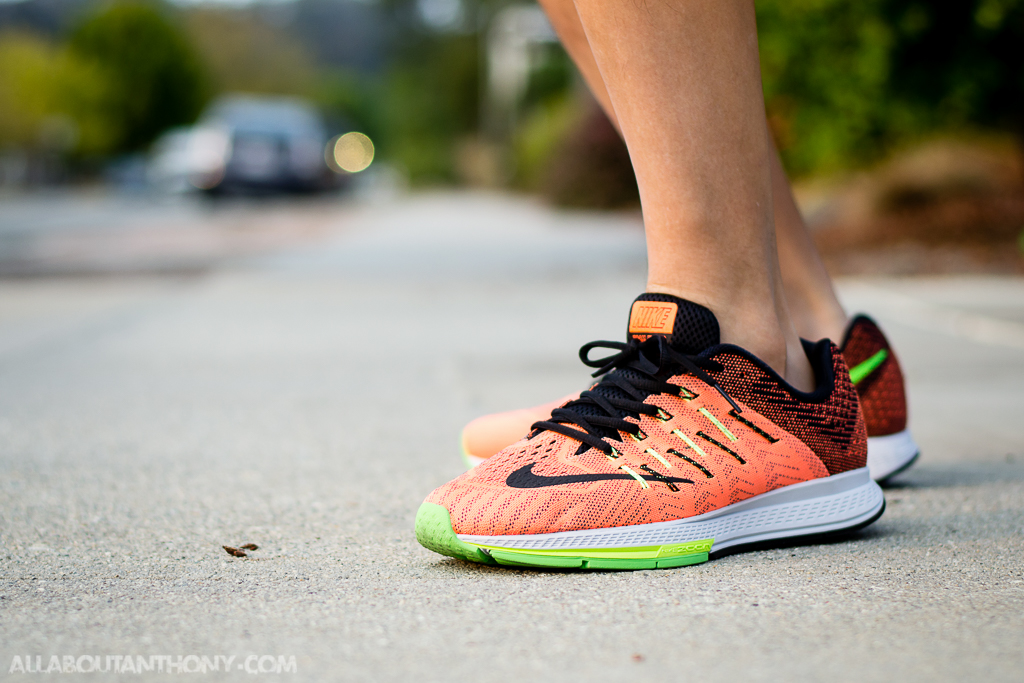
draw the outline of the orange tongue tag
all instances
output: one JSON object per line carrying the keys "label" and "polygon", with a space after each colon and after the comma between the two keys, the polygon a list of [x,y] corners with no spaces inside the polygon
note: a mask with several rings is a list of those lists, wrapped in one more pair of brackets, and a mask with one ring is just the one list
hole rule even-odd
{"label": "orange tongue tag", "polygon": [[637,301],[632,305],[628,331],[632,334],[672,334],[678,308],[677,303],[650,301]]}

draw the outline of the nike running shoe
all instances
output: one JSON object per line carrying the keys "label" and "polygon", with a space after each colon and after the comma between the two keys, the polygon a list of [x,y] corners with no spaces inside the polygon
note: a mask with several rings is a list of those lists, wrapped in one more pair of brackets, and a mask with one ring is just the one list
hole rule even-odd
{"label": "nike running shoe", "polygon": [[[602,569],[642,569],[691,565],[754,543],[853,530],[874,522],[884,511],[884,498],[866,466],[866,431],[856,392],[841,354],[829,340],[804,345],[818,383],[811,393],[800,392],[747,350],[720,342],[717,320],[707,308],[672,296],[644,293],[632,305],[627,342],[591,342],[580,349],[582,362],[597,369],[598,383],[531,426],[530,434],[429,495],[417,513],[416,530],[418,542],[437,553],[485,564]],[[604,348],[616,352],[593,361],[591,351]]]}
{"label": "nike running shoe", "polygon": [[868,433],[868,464],[872,477],[877,481],[883,481],[911,466],[919,456],[919,449],[907,426],[907,406],[903,375],[899,363],[886,338],[874,321],[865,315],[857,315],[849,324],[842,345],[842,353],[850,369],[851,379],[857,389]]}
{"label": "nike running shoe", "polygon": [[[868,438],[868,465],[872,478],[881,482],[910,467],[918,457],[919,449],[907,427],[907,409],[903,375],[896,357],[887,340],[875,322],[865,315],[857,315],[850,323],[844,336],[841,352],[851,369],[851,377],[857,389],[865,419]],[[521,438],[534,422],[545,419],[553,409],[579,397],[579,391],[550,403],[523,409],[485,415],[470,422],[463,429],[461,439],[462,456],[467,468],[475,466]]]}

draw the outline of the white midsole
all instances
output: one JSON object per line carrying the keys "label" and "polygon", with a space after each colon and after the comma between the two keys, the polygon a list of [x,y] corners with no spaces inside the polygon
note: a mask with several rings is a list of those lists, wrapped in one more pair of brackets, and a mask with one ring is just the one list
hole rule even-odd
{"label": "white midsole", "polygon": [[854,527],[867,521],[878,514],[884,504],[883,494],[866,467],[836,475],[783,487],[698,516],[671,521],[610,528],[550,533],[494,536],[457,534],[460,540],[471,544],[526,550],[548,550],[631,547],[685,543],[714,538],[713,550],[718,551],[734,545],[794,536],[822,533]]}
{"label": "white midsole", "polygon": [[885,478],[898,471],[912,461],[919,452],[919,448],[908,429],[901,432],[885,436],[869,437],[867,463],[872,478],[877,481]]}

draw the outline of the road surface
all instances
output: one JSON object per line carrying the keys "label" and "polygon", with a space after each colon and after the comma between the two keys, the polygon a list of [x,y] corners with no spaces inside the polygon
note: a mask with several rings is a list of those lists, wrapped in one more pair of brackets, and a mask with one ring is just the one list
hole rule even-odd
{"label": "road surface", "polygon": [[[909,380],[912,428],[924,451],[919,464],[886,490],[888,510],[875,525],[846,541],[751,552],[681,569],[622,573],[536,572],[476,566],[437,556],[415,543],[413,514],[428,491],[460,473],[457,435],[464,422],[482,413],[550,400],[587,382],[575,350],[588,340],[621,338],[629,304],[644,284],[644,242],[635,216],[552,212],[528,200],[497,195],[426,194],[379,204],[338,204],[304,238],[190,258],[198,267],[111,269],[105,276],[0,279],[0,669],[17,681],[22,667],[118,668],[146,681],[217,664],[216,678],[245,679],[247,667],[279,680],[400,681],[644,680],[849,681],[1020,680],[1024,665],[1024,280],[1003,278],[850,279],[839,284],[849,306],[876,314],[898,349]],[[220,546],[259,545],[247,558],[231,558]]]}

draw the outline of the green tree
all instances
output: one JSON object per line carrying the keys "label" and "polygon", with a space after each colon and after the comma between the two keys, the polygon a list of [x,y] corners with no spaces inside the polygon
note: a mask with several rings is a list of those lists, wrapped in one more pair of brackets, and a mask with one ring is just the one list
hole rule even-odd
{"label": "green tree", "polygon": [[183,33],[159,11],[149,4],[114,4],[86,20],[71,34],[70,47],[75,54],[102,67],[111,86],[107,101],[107,114],[118,134],[112,147],[114,151],[131,151],[147,145],[162,131],[172,126],[190,123],[198,116],[209,95],[206,74],[197,53]]}
{"label": "green tree", "polygon": [[404,165],[413,179],[424,182],[441,182],[455,180],[454,151],[455,141],[461,136],[475,132],[478,125],[480,73],[479,40],[475,34],[434,36],[428,35],[411,36],[385,78],[379,92],[382,139],[382,153]]}
{"label": "green tree", "polygon": [[185,17],[185,29],[209,70],[214,87],[221,91],[298,95],[308,95],[315,86],[317,71],[315,61],[301,41],[281,29],[268,25],[249,10],[235,10],[229,11],[207,8],[189,10]]}
{"label": "green tree", "polygon": [[897,39],[892,54],[891,93],[916,107],[930,112],[932,125],[943,126],[969,125],[1000,128],[1024,135],[1024,0],[965,0],[961,2],[924,2],[920,0],[887,0],[884,6],[884,16],[895,29]]}
{"label": "green tree", "polygon": [[759,38],[766,103],[772,128],[788,168],[798,173],[847,167],[874,159],[884,147],[901,114],[888,98],[888,90],[894,34],[881,12],[881,0],[763,0],[757,4]]}
{"label": "green tree", "polygon": [[117,134],[106,114],[105,107],[110,88],[105,71],[95,64],[84,60],[63,48],[56,47],[40,37],[25,33],[5,33],[0,36],[0,147],[15,147],[28,150],[54,146],[53,132],[65,138],[57,141],[58,151],[89,155],[106,153]]}
{"label": "green tree", "polygon": [[934,133],[996,128],[1024,133],[1024,0],[964,0],[960,2],[912,0],[758,0],[757,13],[766,102],[770,122],[788,167],[797,173],[836,170],[874,161],[896,146]]}

